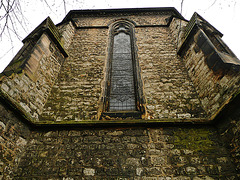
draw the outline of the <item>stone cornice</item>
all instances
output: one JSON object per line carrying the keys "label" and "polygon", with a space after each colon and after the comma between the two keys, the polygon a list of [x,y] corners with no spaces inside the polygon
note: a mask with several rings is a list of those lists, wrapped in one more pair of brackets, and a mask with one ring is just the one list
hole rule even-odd
{"label": "stone cornice", "polygon": [[116,16],[122,15],[120,16],[127,15],[132,15],[136,14],[140,15],[159,14],[170,14],[180,19],[185,20],[185,18],[173,7],[162,7],[158,8],[134,8],[116,9],[103,9],[85,10],[71,10],[66,16],[57,26],[63,24],[68,21],[75,17],[90,17],[95,16],[93,17],[100,16],[113,16],[118,15]]}

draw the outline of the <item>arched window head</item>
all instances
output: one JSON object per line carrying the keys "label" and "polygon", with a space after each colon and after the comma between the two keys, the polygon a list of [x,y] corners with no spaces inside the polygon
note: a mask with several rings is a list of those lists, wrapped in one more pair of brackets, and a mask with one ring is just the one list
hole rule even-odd
{"label": "arched window head", "polygon": [[140,118],[144,111],[141,107],[143,101],[141,100],[142,94],[142,88],[139,87],[142,86],[140,75],[140,69],[136,57],[135,43],[134,32],[134,27],[132,23],[125,21],[118,21],[111,26],[110,33],[110,39],[108,51],[107,75],[106,78],[103,112],[109,116],[120,117],[129,117]]}
{"label": "arched window head", "polygon": [[125,22],[117,22],[117,23],[113,25],[112,29],[113,33],[112,31],[113,34],[117,34],[121,32],[128,34],[130,34],[130,33],[132,29],[131,25]]}

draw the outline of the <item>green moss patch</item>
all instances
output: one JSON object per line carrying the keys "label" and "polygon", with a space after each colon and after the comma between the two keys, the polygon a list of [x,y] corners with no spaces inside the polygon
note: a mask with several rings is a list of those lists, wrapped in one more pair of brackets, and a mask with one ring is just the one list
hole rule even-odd
{"label": "green moss patch", "polygon": [[211,137],[213,134],[214,133],[207,129],[181,129],[181,128],[174,131],[174,145],[178,147],[180,149],[187,149],[192,150],[195,152],[206,152],[210,151],[214,149],[214,143],[211,139]]}

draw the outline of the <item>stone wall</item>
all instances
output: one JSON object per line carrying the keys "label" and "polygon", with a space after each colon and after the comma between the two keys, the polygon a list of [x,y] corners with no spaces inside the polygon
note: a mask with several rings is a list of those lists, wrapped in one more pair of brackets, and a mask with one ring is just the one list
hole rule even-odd
{"label": "stone wall", "polygon": [[174,42],[176,48],[179,49],[180,45],[181,46],[183,39],[182,39],[184,32],[184,30],[186,26],[188,23],[187,21],[179,19],[180,18],[173,18],[169,26],[169,28],[173,38],[173,42]]}
{"label": "stone wall", "polygon": [[8,106],[4,101],[3,99],[0,99],[0,179],[11,179],[12,176],[13,178],[13,171],[17,169],[16,168],[21,158],[24,154],[24,150],[27,144],[29,139],[30,131],[26,125],[19,120],[23,118],[19,118]]}
{"label": "stone wall", "polygon": [[171,13],[154,12],[152,13],[144,13],[142,14],[140,13],[136,15],[127,13],[118,13],[114,14],[114,13],[109,16],[105,16],[99,15],[92,17],[86,16],[75,18],[74,21],[78,27],[82,28],[83,27],[88,27],[109,26],[109,25],[117,20],[124,19],[128,19],[134,22],[137,26],[140,25],[144,26],[159,25],[167,25],[168,21],[167,19],[170,18],[171,14]]}
{"label": "stone wall", "polygon": [[[6,76],[3,71],[3,75],[1,78],[1,87],[2,95],[9,99],[20,111],[21,109],[23,113],[30,121],[37,122],[38,120],[38,116],[42,113],[44,104],[45,104],[51,89],[55,81],[60,70],[61,65],[64,60],[64,57],[59,50],[55,44],[51,39],[47,33],[43,33],[39,39],[36,43],[32,48],[28,50],[28,54],[23,58],[16,59],[17,62],[24,61],[21,71],[15,72]],[[18,52],[22,54],[22,51]]]}
{"label": "stone wall", "polygon": [[[68,48],[69,57],[64,63],[57,81],[52,90],[49,98],[46,104],[40,121],[44,123],[75,123],[85,121],[98,120],[97,114],[100,100],[104,87],[102,86],[105,72],[109,39],[109,34],[107,26],[101,27],[98,23],[102,22],[109,24],[119,19],[125,19],[125,16],[119,17],[112,16],[108,18],[104,16],[102,17],[84,17],[74,18],[74,22],[89,22],[88,26],[84,25],[79,25],[73,38],[72,44]],[[139,61],[143,83],[143,87],[147,103],[147,114],[146,119],[200,119],[204,117],[205,113],[201,106],[199,99],[182,61],[177,55],[177,52],[172,35],[172,30],[167,27],[161,27],[161,25],[167,25],[166,15],[156,14],[156,16],[149,15],[145,20],[149,25],[159,25],[155,27],[145,26],[145,23],[135,22],[140,25],[135,28],[135,41],[137,49],[137,61]],[[131,21],[138,19],[138,17],[130,16],[127,18]],[[69,31],[66,27],[64,31]],[[72,33],[72,29],[70,29],[70,34]],[[157,20],[161,21],[156,24]],[[165,24],[160,24],[163,23],[162,18]]]}
{"label": "stone wall", "polygon": [[182,61],[177,55],[176,49],[172,35],[168,27],[155,27],[149,28],[140,27],[136,29],[136,42],[138,49],[138,54],[144,86],[144,91],[147,102],[147,110],[149,114],[148,118],[158,119],[165,118],[172,119],[180,118],[187,119],[204,117],[204,113],[194,87],[189,77]]}
{"label": "stone wall", "polygon": [[[62,35],[57,41],[47,31],[40,34],[34,31],[28,40],[34,39],[34,43],[29,46],[24,46],[26,59],[17,58],[9,67],[15,63],[21,62],[20,71],[6,73],[1,76],[0,135],[1,147],[0,178],[11,179],[134,179],[198,180],[207,179],[239,179],[239,107],[216,120],[219,130],[214,125],[206,124],[206,112],[211,115],[222,108],[221,106],[236,92],[239,75],[234,70],[220,76],[206,63],[206,57],[197,42],[193,43],[194,37],[185,50],[182,58],[177,55],[177,45],[179,28],[178,21],[174,18],[169,28],[168,23],[172,14],[160,13],[151,14],[144,13],[139,16],[122,14],[107,16],[74,17],[72,21],[57,25]],[[101,94],[108,53],[109,33],[108,25],[121,18],[136,22],[135,32],[137,52],[136,58],[140,65],[147,110],[146,120],[134,121],[127,119],[116,122],[104,120],[106,124],[87,124],[98,121],[97,116]],[[69,58],[65,59],[66,53],[63,47],[68,50]],[[8,101],[13,108],[8,107],[3,101]],[[194,119],[200,120],[198,125],[192,123]],[[30,132],[28,126],[33,127]],[[25,120],[30,120],[34,125]]]}
{"label": "stone wall", "polygon": [[49,178],[54,179],[116,179],[172,179],[177,180],[184,179],[188,180],[192,179],[196,180],[205,179],[213,180],[214,179],[237,179],[236,173],[232,164],[229,158],[228,153],[219,139],[215,128],[209,126],[201,127],[191,126],[189,127],[162,127],[148,128],[144,127],[120,128],[95,128],[73,129],[34,131],[31,134],[31,139],[15,173],[15,178],[32,179],[36,179],[40,178],[45,179]]}
{"label": "stone wall", "polygon": [[[136,23],[135,31],[136,55],[136,61],[139,61],[143,83],[143,90],[146,100],[147,115],[145,119],[157,120],[161,119],[173,121],[177,119],[182,120],[190,120],[202,121],[205,115],[197,94],[189,77],[182,61],[177,55],[177,50],[175,46],[176,36],[179,28],[167,27],[171,19],[171,13],[153,12],[149,14],[140,14],[139,16],[122,14],[122,17],[113,13],[107,20],[107,16],[85,17],[74,18],[73,21],[66,22],[57,26],[61,34],[61,42],[52,41],[53,38],[46,32],[41,35],[34,46],[29,50],[30,56],[25,59],[26,63],[22,71],[7,76],[3,76],[1,85],[3,93],[19,108],[23,111],[25,115],[31,121],[35,123],[74,123],[88,120],[89,121],[98,120],[99,103],[104,89],[103,83],[108,56],[109,33],[107,25],[119,19],[129,19],[129,21]],[[70,56],[61,67],[64,60],[64,54],[59,47],[64,47],[68,52]],[[76,30],[73,24],[77,22],[89,22],[88,26],[75,24]],[[103,26],[98,25],[100,22],[108,23]],[[30,35],[30,37],[38,33],[34,31]],[[144,16],[144,22],[139,20]]]}
{"label": "stone wall", "polygon": [[46,103],[44,111],[41,118],[42,123],[43,121],[51,122],[64,122],[71,123],[71,121],[79,121],[86,120],[97,119],[98,102],[100,98],[101,90],[101,82],[103,78],[104,70],[104,64],[106,56],[108,38],[107,33],[108,32],[106,28],[95,28],[93,29],[81,29],[77,30],[72,43],[68,50],[69,54],[68,59],[64,63],[55,85],[53,87],[47,103]]}
{"label": "stone wall", "polygon": [[[208,116],[210,120],[214,119],[218,113],[222,110],[224,106],[230,102],[239,92],[239,86],[240,74],[239,72],[240,62],[227,46],[221,39],[219,34],[212,26],[207,24],[206,20],[204,23],[194,26],[187,37],[183,38],[184,39],[178,52],[181,55],[185,65],[199,96],[202,105]],[[197,18],[198,16],[196,13],[195,15]],[[202,19],[197,21],[203,21]]]}
{"label": "stone wall", "polygon": [[240,173],[240,135],[239,137],[240,131],[240,113],[239,102],[240,98],[239,97],[235,99],[233,105],[229,106],[225,111],[225,113],[221,115],[218,119],[218,124],[219,132],[223,141],[224,142],[227,149],[229,151],[232,158],[232,162],[237,166],[235,166],[238,173],[239,175]]}
{"label": "stone wall", "polygon": [[61,35],[62,41],[64,49],[68,50],[69,47],[72,42],[72,40],[74,36],[75,32],[75,28],[72,22],[70,20],[70,22],[57,26],[57,28],[58,28]]}

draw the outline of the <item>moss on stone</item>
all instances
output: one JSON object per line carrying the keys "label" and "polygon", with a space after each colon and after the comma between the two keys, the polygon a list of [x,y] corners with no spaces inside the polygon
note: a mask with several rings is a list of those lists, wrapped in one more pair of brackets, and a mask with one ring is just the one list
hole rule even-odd
{"label": "moss on stone", "polygon": [[182,148],[192,150],[196,152],[206,152],[210,151],[214,149],[213,144],[214,146],[214,142],[211,139],[212,132],[210,130],[204,129],[181,129],[181,128],[174,131],[174,145],[178,147],[178,148]]}

